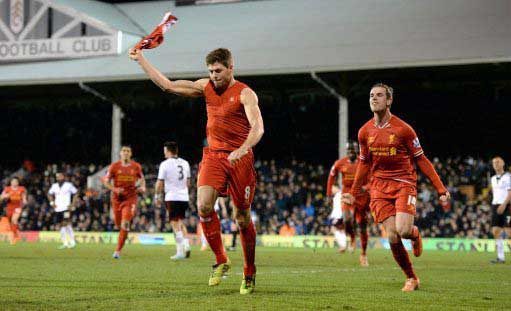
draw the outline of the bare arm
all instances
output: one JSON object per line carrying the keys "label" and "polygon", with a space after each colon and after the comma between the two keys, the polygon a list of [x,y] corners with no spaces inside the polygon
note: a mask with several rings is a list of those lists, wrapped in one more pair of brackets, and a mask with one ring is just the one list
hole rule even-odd
{"label": "bare arm", "polygon": [[256,95],[251,89],[245,88],[241,93],[240,100],[244,107],[245,113],[250,124],[251,128],[247,137],[243,144],[236,150],[235,150],[229,155],[228,160],[232,163],[238,160],[243,156],[248,153],[249,149],[256,145],[260,140],[264,133],[264,126],[262,116],[258,104],[258,99]]}
{"label": "bare arm", "polygon": [[22,206],[25,206],[27,203],[27,193],[25,192],[23,192],[22,199]]}
{"label": "bare arm", "polygon": [[114,187],[110,181],[111,179],[107,176],[103,176],[105,177],[101,178],[101,181],[104,187],[106,187],[108,190],[113,191],[114,191]]}
{"label": "bare arm", "polygon": [[142,174],[140,178],[139,177],[140,183],[138,189],[139,192],[141,193],[145,193],[146,189],[146,181],[144,175]]}
{"label": "bare arm", "polygon": [[154,83],[164,91],[178,95],[188,97],[198,97],[203,96],[204,89],[209,80],[207,79],[201,79],[196,81],[182,80],[171,81],[166,77],[143,56],[142,50],[137,50],[132,48],[129,52],[129,57],[133,60],[137,61],[148,76]]}
{"label": "bare arm", "polygon": [[156,181],[155,188],[155,193],[156,195],[164,193],[163,192],[164,181],[159,179]]}

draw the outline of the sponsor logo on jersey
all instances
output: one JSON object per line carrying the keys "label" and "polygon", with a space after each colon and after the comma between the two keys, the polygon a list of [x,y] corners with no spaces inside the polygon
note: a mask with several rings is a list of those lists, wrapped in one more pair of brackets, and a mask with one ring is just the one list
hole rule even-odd
{"label": "sponsor logo on jersey", "polygon": [[392,144],[394,142],[395,138],[395,134],[390,134],[389,137],[389,144]]}
{"label": "sponsor logo on jersey", "polygon": [[421,147],[418,137],[416,137],[413,141],[413,145],[415,148],[419,148]]}

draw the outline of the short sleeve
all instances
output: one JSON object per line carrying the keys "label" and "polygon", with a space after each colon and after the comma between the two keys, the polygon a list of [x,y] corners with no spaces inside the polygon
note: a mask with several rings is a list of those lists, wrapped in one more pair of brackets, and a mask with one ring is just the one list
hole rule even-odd
{"label": "short sleeve", "polygon": [[191,178],[191,172],[189,163],[186,160],[185,164],[186,162],[186,178]]}
{"label": "short sleeve", "polygon": [[78,191],[76,187],[71,183],[69,183],[70,187],[70,189],[69,187],[70,191],[72,194],[76,194]]}
{"label": "short sleeve", "polygon": [[55,188],[55,184],[53,184],[50,188],[49,192],[48,192],[50,195],[54,195],[56,193]]}
{"label": "short sleeve", "polygon": [[367,134],[363,127],[359,130],[358,134],[359,150],[359,158],[361,162],[367,163],[370,159],[369,151],[367,141]]}
{"label": "short sleeve", "polygon": [[136,175],[140,178],[144,178],[144,176],[143,172],[142,167],[141,165],[137,163],[137,168],[138,172],[137,172],[138,174]]}
{"label": "short sleeve", "polygon": [[405,126],[403,129],[403,141],[410,156],[414,158],[420,156],[424,154],[423,150],[421,146],[418,138],[414,130],[409,126]]}

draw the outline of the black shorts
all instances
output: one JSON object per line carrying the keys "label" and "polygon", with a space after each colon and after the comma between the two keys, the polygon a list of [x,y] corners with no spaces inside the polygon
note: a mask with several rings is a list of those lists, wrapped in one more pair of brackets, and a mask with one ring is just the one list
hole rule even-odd
{"label": "black shorts", "polygon": [[502,215],[501,213],[500,216],[497,212],[497,210],[500,205],[496,204],[498,205],[492,205],[492,216],[491,223],[492,227],[509,227],[510,225],[509,207],[506,207],[506,208]]}
{"label": "black shorts", "polygon": [[165,205],[167,210],[169,213],[169,220],[174,221],[184,219],[185,217],[186,210],[188,209],[189,205],[188,201],[165,201]]}
{"label": "black shorts", "polygon": [[56,212],[55,213],[54,220],[56,224],[61,223],[64,221],[69,221],[69,220],[71,217],[71,211],[67,210],[66,211]]}

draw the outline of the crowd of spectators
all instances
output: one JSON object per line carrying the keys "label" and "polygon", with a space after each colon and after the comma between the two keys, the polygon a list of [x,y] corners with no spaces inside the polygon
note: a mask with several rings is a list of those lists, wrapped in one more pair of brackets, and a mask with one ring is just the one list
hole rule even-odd
{"label": "crowd of spectators", "polygon": [[[251,215],[255,221],[258,233],[267,234],[278,234],[283,232],[299,235],[326,235],[330,233],[329,215],[331,210],[330,202],[325,195],[325,187],[330,167],[309,164],[301,161],[294,161],[283,163],[273,160],[260,160],[255,163],[258,175],[257,187]],[[489,162],[480,159],[456,157],[443,160],[433,159],[433,163],[452,195],[452,200],[448,204],[440,205],[437,195],[432,186],[423,176],[419,176],[417,212],[416,221],[425,237],[464,237],[485,238],[490,237],[490,207],[487,196],[490,167]],[[87,177],[101,171],[101,165],[53,164],[39,167],[26,164],[16,171],[4,169],[1,173],[4,187],[12,176],[21,177],[21,181],[28,191],[28,204],[24,207],[20,220],[20,229],[25,230],[57,230],[54,219],[55,214],[48,202],[47,193],[55,178],[56,171],[64,172],[67,177],[79,190],[78,199],[75,204],[72,221],[76,231],[111,231],[115,230],[110,211],[109,193],[102,189],[87,188]],[[132,230],[140,232],[171,232],[164,206],[155,206],[153,200],[156,165],[144,165],[143,169],[147,180],[148,190],[139,200],[138,212],[132,223]],[[197,165],[192,165],[192,187],[190,191],[190,207],[185,224],[190,232],[196,232],[198,221],[194,178],[197,174]],[[233,228],[228,210],[221,213],[222,227],[226,232]],[[371,236],[380,235],[378,225],[371,223]]]}

